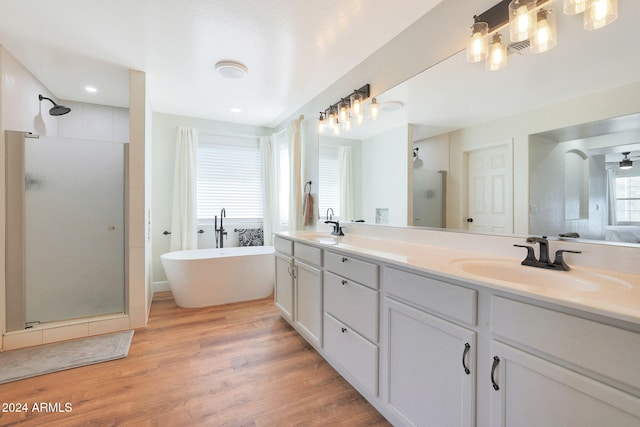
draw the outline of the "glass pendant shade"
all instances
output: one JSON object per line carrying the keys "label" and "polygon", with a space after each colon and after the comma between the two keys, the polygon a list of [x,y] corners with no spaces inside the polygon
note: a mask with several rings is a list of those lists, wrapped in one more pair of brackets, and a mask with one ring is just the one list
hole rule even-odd
{"label": "glass pendant shade", "polygon": [[536,0],[513,0],[509,5],[509,17],[510,39],[513,42],[520,42],[531,38],[535,34],[536,20],[536,12],[535,8],[536,4]]}
{"label": "glass pendant shade", "polygon": [[601,28],[611,23],[617,19],[617,0],[588,0],[586,9],[584,15],[584,28],[587,30],[592,30]]}
{"label": "glass pendant shade", "polygon": [[586,10],[586,5],[588,0],[564,0],[564,5],[563,10],[565,15],[573,15],[581,13]]}
{"label": "glass pendant shade", "polygon": [[364,113],[364,108],[363,101],[364,103],[364,98],[362,94],[356,91],[350,96],[351,111],[354,116],[356,116]]}
{"label": "glass pendant shade", "polygon": [[340,124],[341,124],[343,130],[348,132],[351,128],[351,123],[352,123],[350,118],[347,114],[347,116],[345,120],[340,120]]}
{"label": "glass pendant shade", "polygon": [[328,127],[331,129],[335,129],[337,126],[337,115],[335,109],[332,107],[329,112],[328,117]]}
{"label": "glass pendant shade", "polygon": [[339,106],[339,119],[342,123],[343,122],[347,120],[349,116],[349,112],[350,108],[349,101],[347,101],[343,99],[340,103]]}
{"label": "glass pendant shade", "polygon": [[489,46],[489,53],[485,64],[485,68],[490,71],[494,71],[499,70],[505,67],[506,63],[507,54],[506,45],[502,41],[502,35],[498,33],[493,35],[492,41]]}
{"label": "glass pendant shade", "polygon": [[323,133],[325,129],[325,125],[324,114],[320,112],[320,116],[318,120],[318,133]]}
{"label": "glass pendant shade", "polygon": [[354,116],[354,119],[356,126],[359,126],[363,124],[364,122],[364,114],[362,110],[360,113]]}
{"label": "glass pendant shade", "polygon": [[378,119],[380,115],[380,104],[377,103],[376,98],[372,98],[372,101],[369,110],[369,119],[374,120],[374,121]]}
{"label": "glass pendant shade", "polygon": [[488,53],[488,24],[485,22],[475,22],[472,27],[472,34],[467,47],[467,62],[474,63],[486,60]]}
{"label": "glass pendant shade", "polygon": [[540,9],[537,13],[537,27],[536,32],[530,40],[530,48],[532,53],[540,53],[545,52],[554,47],[557,43],[556,22],[555,15],[552,10]]}

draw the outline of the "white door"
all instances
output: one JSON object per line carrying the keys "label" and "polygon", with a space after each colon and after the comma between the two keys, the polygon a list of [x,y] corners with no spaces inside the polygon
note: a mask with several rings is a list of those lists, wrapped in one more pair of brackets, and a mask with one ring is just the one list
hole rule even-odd
{"label": "white door", "polygon": [[466,329],[386,297],[384,301],[386,335],[388,344],[388,350],[385,355],[383,370],[385,385],[385,405],[407,425],[426,426],[469,427],[475,425],[475,332]]}
{"label": "white door", "polygon": [[293,320],[293,271],[292,258],[276,253],[275,256],[275,272],[276,277],[275,284],[275,306],[280,310],[284,317],[291,321]]}
{"label": "white door", "polygon": [[468,230],[482,232],[507,233],[513,233],[513,180],[512,143],[504,144],[467,152],[468,166],[468,176],[467,195],[468,199],[467,226]]}
{"label": "white door", "polygon": [[565,368],[509,346],[494,341],[491,346],[493,355],[498,358],[486,362],[492,364],[491,378],[494,384],[489,390],[491,405],[491,427],[540,427],[562,427],[569,426],[592,427],[610,426],[623,427],[640,426],[640,398],[621,391]]}

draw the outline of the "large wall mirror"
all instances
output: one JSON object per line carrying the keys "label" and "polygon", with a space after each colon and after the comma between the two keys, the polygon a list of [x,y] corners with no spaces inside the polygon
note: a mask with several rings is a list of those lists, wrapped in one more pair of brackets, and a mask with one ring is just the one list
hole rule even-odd
{"label": "large wall mirror", "polygon": [[[558,14],[558,45],[542,55],[523,51],[510,53],[505,70],[486,72],[482,64],[467,64],[464,51],[457,54],[376,97],[383,110],[380,118],[337,135],[326,133],[319,135],[319,218],[324,219],[330,206],[341,220],[354,220],[391,225],[442,227],[467,231],[547,235],[640,245],[640,51],[635,44],[640,40],[640,2],[626,1],[620,5],[620,16],[614,23],[597,31],[584,31],[581,17]],[[634,167],[621,170],[620,163],[626,156]]]}

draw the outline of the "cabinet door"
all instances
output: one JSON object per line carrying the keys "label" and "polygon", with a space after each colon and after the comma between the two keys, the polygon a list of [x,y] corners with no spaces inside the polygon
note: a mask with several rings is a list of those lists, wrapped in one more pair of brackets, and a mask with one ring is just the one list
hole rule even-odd
{"label": "cabinet door", "polygon": [[599,427],[603,426],[636,427],[640,425],[640,398],[626,393],[573,371],[512,347],[493,341],[491,346],[494,359],[486,362],[492,365],[492,374],[493,388],[488,390],[491,394],[491,426],[545,427],[562,426]]}
{"label": "cabinet door", "polygon": [[305,337],[313,342],[318,348],[322,346],[322,270],[296,260],[295,263],[295,287],[296,285],[295,298],[296,303],[295,312],[295,323],[299,330]]}
{"label": "cabinet door", "polygon": [[475,332],[466,329],[389,298],[384,298],[384,328],[387,350],[384,354],[383,370],[385,401],[386,407],[407,425],[426,426],[473,426],[475,422]]}
{"label": "cabinet door", "polygon": [[292,270],[293,272],[292,258],[276,253],[275,256],[275,270],[276,274],[275,283],[275,306],[280,310],[284,317],[290,321],[293,321],[293,279]]}

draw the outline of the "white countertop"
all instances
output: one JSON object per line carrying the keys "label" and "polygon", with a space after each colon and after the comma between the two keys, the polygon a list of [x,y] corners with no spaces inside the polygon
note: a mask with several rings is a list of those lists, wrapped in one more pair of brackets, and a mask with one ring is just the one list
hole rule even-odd
{"label": "white countertop", "polygon": [[523,249],[522,258],[515,258],[488,254],[472,247],[466,250],[360,235],[332,236],[328,233],[303,231],[294,233],[282,232],[276,235],[329,250],[336,250],[368,257],[395,265],[409,267],[428,273],[522,296],[640,325],[640,274],[632,274],[573,265],[568,260],[571,270],[566,272],[526,266],[520,264],[526,253]]}

